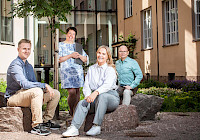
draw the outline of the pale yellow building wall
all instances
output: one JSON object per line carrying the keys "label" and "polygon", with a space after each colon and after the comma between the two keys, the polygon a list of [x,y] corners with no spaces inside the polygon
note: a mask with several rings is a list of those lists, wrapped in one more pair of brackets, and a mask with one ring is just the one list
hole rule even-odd
{"label": "pale yellow building wall", "polygon": [[[167,77],[169,73],[175,73],[175,76],[180,77],[185,77],[191,79],[195,77],[200,76],[200,51],[199,46],[200,48],[199,42],[194,42],[192,32],[192,17],[191,0],[178,0],[178,23],[179,39],[179,43],[175,45],[168,46],[164,46],[163,37],[163,31],[164,33],[163,24],[163,7],[162,9],[163,0],[157,0],[157,4],[158,30],[158,37],[159,59],[159,75],[162,77]],[[127,37],[130,32],[133,33],[138,40],[136,47],[136,51],[139,52],[138,59],[136,59],[139,63],[144,75],[149,72],[151,76],[157,76],[158,72],[157,51],[157,41],[156,6],[156,0],[152,1],[148,0],[143,0],[139,1],[137,0],[133,0],[133,16],[132,16],[124,20],[124,1],[118,0],[118,29],[119,35],[124,35]],[[149,50],[141,51],[142,47],[142,29],[141,27],[142,23],[141,17],[142,19],[141,11],[148,8],[152,8],[152,23],[153,49]]]}
{"label": "pale yellow building wall", "polygon": [[[24,38],[24,19],[20,18],[14,18],[13,23],[13,42],[8,42],[10,43],[4,44],[0,43],[0,79],[6,80],[6,76],[7,70],[10,64],[18,55],[17,46],[18,48],[18,42],[22,39]],[[32,49],[31,54],[28,59],[29,63],[31,63],[34,67],[34,63],[33,40],[33,30],[30,29],[33,29],[33,18],[30,18],[30,23],[29,28],[30,26],[29,36],[32,43]]]}

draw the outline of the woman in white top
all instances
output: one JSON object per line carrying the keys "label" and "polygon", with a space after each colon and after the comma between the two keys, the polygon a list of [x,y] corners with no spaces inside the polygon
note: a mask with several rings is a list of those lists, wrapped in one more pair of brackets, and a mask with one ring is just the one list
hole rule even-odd
{"label": "woman in white top", "polygon": [[84,121],[87,114],[89,110],[95,110],[95,116],[93,121],[93,125],[94,124],[90,130],[86,132],[86,135],[90,135],[93,136],[97,135],[101,133],[101,127],[100,127],[105,115],[106,111],[110,112],[115,110],[118,106],[120,101],[119,96],[115,89],[117,88],[116,83],[117,78],[115,69],[112,58],[111,52],[108,46],[100,46],[97,51],[97,63],[89,67],[89,69],[85,78],[85,84],[84,82],[83,92],[85,96],[85,99],[80,101],[77,106],[72,122],[70,127],[67,128],[67,131],[62,134],[65,137],[75,136],[79,135],[79,129]]}

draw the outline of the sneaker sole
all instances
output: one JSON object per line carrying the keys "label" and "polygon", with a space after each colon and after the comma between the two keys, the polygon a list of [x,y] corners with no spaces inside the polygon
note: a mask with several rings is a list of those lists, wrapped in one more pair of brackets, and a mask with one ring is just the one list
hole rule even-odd
{"label": "sneaker sole", "polygon": [[56,128],[44,127],[47,129],[55,130],[59,130],[61,128]]}
{"label": "sneaker sole", "polygon": [[31,132],[32,134],[36,134],[42,136],[46,136],[50,134],[51,134],[51,132],[49,133],[39,133],[35,131],[30,130],[32,131]]}
{"label": "sneaker sole", "polygon": [[52,130],[59,130],[61,128],[49,128]]}
{"label": "sneaker sole", "polygon": [[62,135],[64,137],[74,137],[79,136],[79,134],[77,135],[66,136]]}
{"label": "sneaker sole", "polygon": [[96,136],[101,134],[102,133],[98,133],[95,135],[88,134],[86,133],[87,136]]}

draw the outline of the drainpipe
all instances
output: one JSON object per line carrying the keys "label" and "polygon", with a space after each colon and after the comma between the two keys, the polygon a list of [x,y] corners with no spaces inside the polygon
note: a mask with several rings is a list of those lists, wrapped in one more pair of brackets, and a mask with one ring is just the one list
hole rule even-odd
{"label": "drainpipe", "polygon": [[159,67],[159,51],[158,38],[158,20],[157,7],[157,0],[156,1],[156,26],[157,38],[156,36],[157,42],[157,73],[158,71],[157,75],[157,79],[159,82],[159,75],[160,77],[159,70],[160,72]]}

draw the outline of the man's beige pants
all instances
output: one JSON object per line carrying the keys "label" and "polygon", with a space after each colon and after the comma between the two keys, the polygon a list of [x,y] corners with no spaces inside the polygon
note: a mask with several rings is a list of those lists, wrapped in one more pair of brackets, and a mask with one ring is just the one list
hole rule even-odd
{"label": "man's beige pants", "polygon": [[[59,91],[54,89],[54,96],[50,98],[50,94],[48,92],[46,93],[45,94],[41,88],[31,88],[31,89],[24,90],[26,89],[22,89],[18,91],[8,99],[7,106],[14,107],[18,106],[19,107],[31,107],[32,117],[32,127],[35,127],[36,125],[47,121],[53,119],[54,113],[55,115],[55,110],[59,101],[60,97],[60,93]],[[42,120],[42,105],[44,104],[47,103],[46,109]]]}

